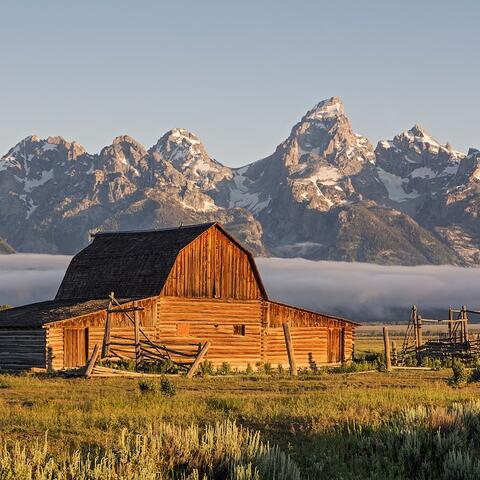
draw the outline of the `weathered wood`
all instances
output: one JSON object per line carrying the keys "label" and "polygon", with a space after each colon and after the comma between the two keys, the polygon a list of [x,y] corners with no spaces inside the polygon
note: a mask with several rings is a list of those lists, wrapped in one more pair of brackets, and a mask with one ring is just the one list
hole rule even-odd
{"label": "weathered wood", "polygon": [[130,307],[126,308],[108,309],[107,308],[107,313],[129,313],[138,311],[142,311],[145,309],[142,307]]}
{"label": "weathered wood", "polygon": [[450,341],[452,339],[453,331],[453,310],[451,305],[449,306],[448,321],[448,331]]}
{"label": "weathered wood", "polygon": [[[109,356],[111,325],[111,315],[112,299],[109,300],[105,325],[105,329],[103,341],[102,352],[102,358],[105,358]],[[111,298],[114,294],[112,291],[111,296]]]}
{"label": "weathered wood", "polygon": [[192,378],[198,369],[204,357],[207,353],[210,346],[210,342],[206,342],[203,346],[195,360],[187,373],[186,377],[188,378]]}
{"label": "weathered wood", "polygon": [[90,377],[97,361],[99,357],[100,351],[99,345],[97,344],[96,344],[93,351],[91,356],[87,364],[85,371],[85,377],[88,378]]}
{"label": "weathered wood", "polygon": [[295,356],[290,331],[288,323],[283,323],[283,328],[286,348],[289,362],[290,370],[290,374],[293,376],[297,376],[297,369],[295,360]]}
{"label": "weathered wood", "polygon": [[468,319],[467,308],[465,304],[464,306],[462,306],[463,334],[463,340],[464,342],[468,342],[469,338],[468,325]]}
{"label": "weathered wood", "polygon": [[423,342],[422,325],[422,317],[419,315],[417,315],[417,346],[418,348],[422,346]]}
{"label": "weathered wood", "polygon": [[[208,358],[215,366],[227,361],[232,367],[242,369],[260,362],[286,366],[291,364],[285,341],[284,323],[289,324],[293,359],[296,367],[317,367],[352,360],[354,324],[345,320],[268,300],[251,256],[219,228],[213,227],[206,230],[183,248],[176,255],[162,291],[152,297],[125,302],[110,295],[109,302],[101,302],[101,310],[84,314],[80,317],[64,319],[47,328],[47,359],[53,369],[62,369],[71,354],[69,345],[65,341],[64,328],[88,328],[89,347],[85,360],[90,357],[95,344],[101,345],[102,358],[112,357],[135,360],[136,364],[160,361],[167,358],[179,365],[188,364],[196,357],[198,344],[210,343]],[[145,265],[145,269],[153,269],[153,265]]]}
{"label": "weathered wood", "polygon": [[392,340],[391,344],[392,358],[392,364],[395,364],[396,366],[398,359],[398,355],[397,348],[395,340]]}
{"label": "weathered wood", "polygon": [[136,304],[137,303],[133,302],[134,313],[134,333],[135,355],[135,363],[137,370],[139,366],[141,361],[141,356],[140,333],[140,327],[136,308]]}
{"label": "weathered wood", "polygon": [[393,366],[392,369],[395,370],[431,370],[431,367],[420,367],[410,366]]}
{"label": "weathered wood", "polygon": [[240,248],[218,228],[212,228],[202,234],[180,252],[171,271],[163,290],[163,294],[167,296],[173,296],[195,298],[205,297],[209,298],[236,299],[242,300],[262,298],[262,286],[255,266],[250,260],[246,252]]}
{"label": "weathered wood", "polygon": [[391,371],[392,370],[390,346],[389,334],[388,329],[387,327],[383,327],[384,346],[385,366],[387,371]]}

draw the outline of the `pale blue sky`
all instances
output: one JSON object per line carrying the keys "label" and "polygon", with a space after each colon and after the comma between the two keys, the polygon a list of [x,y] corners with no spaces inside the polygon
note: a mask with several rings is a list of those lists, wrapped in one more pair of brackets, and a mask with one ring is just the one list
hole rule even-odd
{"label": "pale blue sky", "polygon": [[480,147],[480,2],[475,0],[451,1],[244,1],[238,2],[198,0],[177,2],[108,0],[56,1],[0,0],[0,154],[29,134],[59,135],[76,140],[93,153],[111,142],[113,136],[128,133],[149,147],[169,128],[184,127],[199,135],[211,155],[227,165],[238,166],[270,154],[304,112],[322,99],[335,95],[342,97],[357,132],[367,135],[374,144],[420,122],[438,141],[450,141],[455,148]]}

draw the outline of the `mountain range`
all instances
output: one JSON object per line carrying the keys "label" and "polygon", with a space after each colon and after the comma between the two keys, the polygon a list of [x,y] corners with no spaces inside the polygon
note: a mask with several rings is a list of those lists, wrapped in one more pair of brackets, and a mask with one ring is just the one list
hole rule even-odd
{"label": "mountain range", "polygon": [[409,265],[426,264],[477,265],[480,261],[480,233],[477,217],[480,212],[480,151],[471,148],[467,154],[457,151],[448,144],[441,144],[418,125],[372,147],[368,139],[354,131],[339,97],[333,97],[319,103],[305,114],[271,155],[240,168],[230,168],[211,157],[198,137],[185,129],[177,128],[170,130],[148,149],[128,135],[119,136],[97,154],[88,153],[80,144],[57,137],[27,137],[9,150],[0,160],[0,234],[16,251],[73,254],[87,244],[91,234],[101,230],[133,230],[212,221],[220,221],[257,255]]}

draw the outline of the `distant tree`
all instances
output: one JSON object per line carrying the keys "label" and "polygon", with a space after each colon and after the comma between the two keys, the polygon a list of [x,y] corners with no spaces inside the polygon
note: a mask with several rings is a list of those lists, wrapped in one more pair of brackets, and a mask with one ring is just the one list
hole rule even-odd
{"label": "distant tree", "polygon": [[0,304],[0,311],[5,310],[12,308],[12,306],[7,304]]}

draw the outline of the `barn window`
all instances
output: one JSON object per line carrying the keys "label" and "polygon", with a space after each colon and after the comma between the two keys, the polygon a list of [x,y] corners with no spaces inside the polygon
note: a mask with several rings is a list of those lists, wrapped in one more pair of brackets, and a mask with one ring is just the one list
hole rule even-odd
{"label": "barn window", "polygon": [[189,324],[181,323],[179,324],[177,324],[177,336],[188,336],[190,332],[190,326]]}
{"label": "barn window", "polygon": [[234,325],[233,327],[233,331],[234,335],[246,336],[246,328],[244,324],[242,325]]}

